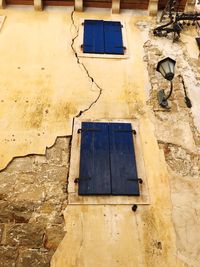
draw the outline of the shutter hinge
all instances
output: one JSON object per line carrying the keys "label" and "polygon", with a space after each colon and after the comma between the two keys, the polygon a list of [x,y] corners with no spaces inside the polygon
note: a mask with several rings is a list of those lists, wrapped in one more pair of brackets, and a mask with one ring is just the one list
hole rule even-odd
{"label": "shutter hinge", "polygon": [[91,180],[91,177],[86,177],[84,178],[76,178],[74,181],[74,183],[79,183],[81,179],[82,182],[83,181],[87,180]]}
{"label": "shutter hinge", "polygon": [[115,132],[129,132],[134,134],[135,136],[136,134],[136,130],[115,130]]}
{"label": "shutter hinge", "polygon": [[96,131],[94,132],[98,131],[102,131],[98,129],[78,129],[77,133],[81,133],[85,131]]}
{"label": "shutter hinge", "polygon": [[115,48],[123,48],[124,50],[128,49],[124,46],[115,46]]}
{"label": "shutter hinge", "polygon": [[129,181],[138,181],[141,185],[143,182],[144,181],[140,178],[136,179],[126,179]]}

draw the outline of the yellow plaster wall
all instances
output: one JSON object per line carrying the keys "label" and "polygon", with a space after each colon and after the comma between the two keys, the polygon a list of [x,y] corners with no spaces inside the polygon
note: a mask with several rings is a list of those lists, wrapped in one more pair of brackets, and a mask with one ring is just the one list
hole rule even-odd
{"label": "yellow plaster wall", "polygon": [[56,12],[45,12],[39,13],[28,10],[7,10],[2,12],[7,18],[1,32],[0,37],[1,65],[0,63],[0,86],[1,90],[0,103],[0,126],[1,130],[0,149],[0,169],[4,168],[13,157],[33,153],[44,153],[46,146],[52,145],[56,137],[60,135],[71,135],[72,117],[78,113],[79,108],[84,107],[96,97],[96,92],[91,91],[89,80],[77,64],[70,46],[71,42],[71,35],[70,28],[71,24],[70,13],[64,11]]}
{"label": "yellow plaster wall", "polygon": [[[115,205],[77,206],[69,205],[65,211],[66,227],[66,235],[54,256],[52,260],[52,267],[120,267],[136,267],[140,266],[159,267],[167,267],[184,266],[176,257],[176,240],[171,215],[171,204],[168,180],[168,173],[166,169],[164,158],[158,147],[154,133],[154,120],[152,114],[146,105],[148,82],[145,63],[143,61],[143,45],[147,38],[147,32],[139,30],[136,23],[143,20],[150,21],[148,16],[136,16],[131,14],[113,15],[107,12],[94,12],[76,13],[74,17],[78,26],[80,18],[123,19],[127,27],[128,47],[130,54],[129,59],[99,59],[81,58],[91,75],[102,89],[102,93],[97,103],[87,112],[82,115],[83,119],[98,119],[102,118],[121,119],[128,119],[137,118],[140,123],[142,147],[151,200],[151,205],[145,206],[139,206],[137,213],[133,213],[130,205]],[[77,62],[71,48],[71,42],[76,33],[71,23],[71,13],[65,9],[44,11],[40,14],[30,10],[16,10],[8,9],[0,12],[7,17],[0,34],[0,49],[1,55],[0,74],[0,86],[1,90],[0,101],[0,168],[4,169],[13,157],[34,153],[43,154],[46,147],[52,145],[56,137],[60,135],[70,135],[72,131],[72,118],[87,107],[98,97],[99,90],[88,78],[84,69]],[[79,45],[76,38],[75,49]]]}
{"label": "yellow plaster wall", "polygon": [[[44,153],[46,146],[51,146],[58,135],[71,135],[72,118],[82,110],[88,107],[98,94],[98,88],[91,84],[83,68],[77,62],[71,48],[71,42],[76,33],[74,28],[71,24],[71,12],[64,9],[39,13],[28,10],[17,10],[9,9],[0,12],[7,16],[0,35],[0,49],[1,53],[0,76],[1,95],[0,100],[0,126],[1,130],[0,149],[0,169],[4,168],[13,157],[33,153]],[[143,67],[142,57],[144,40],[142,35],[134,24],[137,19],[130,15],[123,16],[98,13],[75,13],[75,22],[79,25],[79,18],[87,18],[122,19],[126,21],[129,46],[130,58],[122,60],[108,59],[93,59],[87,58],[81,59],[97,82],[103,89],[103,93],[97,105],[86,114],[90,117],[117,118],[128,118],[134,116],[138,110],[142,112],[143,106],[140,101],[144,101],[144,82],[146,78]],[[141,35],[141,38],[137,39],[137,34]],[[75,43],[75,47],[80,44]]]}
{"label": "yellow plaster wall", "polygon": [[143,151],[146,165],[146,169],[151,197],[151,205],[139,205],[135,214],[132,210],[132,205],[123,205],[123,196],[121,199],[121,205],[69,205],[64,212],[66,227],[65,226],[66,233],[65,237],[61,243],[53,257],[51,267],[90,267],[94,266],[103,267],[109,266],[114,267],[120,267],[124,266],[131,267],[142,267],[146,266],[165,267],[171,266],[181,267],[186,266],[177,258],[176,249],[176,238],[173,226],[172,217],[172,209],[170,197],[169,179],[165,164],[164,157],[158,148],[153,135],[152,134],[154,126],[148,121],[144,121],[145,125],[143,129],[145,133],[150,130],[150,134],[145,136],[143,140],[144,149]]}

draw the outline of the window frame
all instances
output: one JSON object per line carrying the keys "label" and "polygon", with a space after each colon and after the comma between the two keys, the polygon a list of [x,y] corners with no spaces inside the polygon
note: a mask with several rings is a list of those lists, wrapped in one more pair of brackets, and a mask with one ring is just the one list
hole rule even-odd
{"label": "window frame", "polygon": [[[130,205],[135,204],[150,204],[149,190],[145,170],[144,160],[143,157],[141,139],[139,128],[139,124],[138,120],[110,120],[106,119],[96,120],[83,120],[76,118],[74,122],[74,126],[73,131],[71,152],[70,163],[70,167],[68,181],[68,198],[69,204],[93,205],[98,204],[102,205],[111,204],[111,205],[116,204]],[[131,123],[132,129],[136,130],[137,134],[133,135],[134,141],[136,162],[138,174],[138,177],[142,179],[143,183],[139,185],[140,187],[140,196],[131,196],[99,195],[85,196],[78,195],[78,184],[74,183],[75,179],[79,177],[80,157],[81,133],[77,131],[81,128],[81,123],[85,121],[86,122],[100,122]]]}
{"label": "window frame", "polygon": [[84,29],[84,20],[96,20],[98,19],[90,18],[83,18],[85,19],[80,19],[79,29],[79,33],[78,44],[77,53],[79,57],[94,58],[105,58],[110,59],[108,58],[115,59],[126,59],[130,57],[129,52],[128,42],[127,35],[126,25],[124,21],[120,19],[116,20],[117,19],[110,19],[108,20],[104,19],[102,20],[107,21],[120,22],[123,27],[121,28],[122,32],[122,34],[123,46],[126,47],[126,48],[123,55],[113,54],[107,54],[89,53],[83,53],[82,47],[83,43]]}

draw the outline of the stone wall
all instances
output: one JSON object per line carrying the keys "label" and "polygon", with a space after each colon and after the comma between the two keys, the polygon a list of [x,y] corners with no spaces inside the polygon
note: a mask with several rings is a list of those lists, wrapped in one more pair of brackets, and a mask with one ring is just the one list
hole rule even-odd
{"label": "stone wall", "polygon": [[[149,98],[147,102],[149,106],[153,111],[154,115],[155,134],[157,138],[160,149],[164,151],[166,161],[170,179],[170,186],[173,216],[173,221],[176,234],[177,257],[184,262],[185,266],[199,266],[200,258],[199,249],[200,239],[200,235],[197,234],[199,225],[200,204],[200,139],[197,106],[198,97],[195,90],[199,87],[200,83],[199,76],[200,64],[198,59],[190,57],[185,44],[181,40],[174,44],[170,38],[160,38],[153,37],[150,33],[150,40],[145,43],[144,47],[145,51],[145,55],[144,59],[147,63],[151,88]],[[165,89],[169,88],[169,84],[155,69],[158,61],[167,56],[177,59],[175,77],[173,81],[174,87],[173,93],[170,99],[170,109],[164,109],[158,105],[157,96],[158,89]],[[181,76],[183,77],[187,92],[192,104],[192,109],[187,107],[184,98],[184,90]]]}
{"label": "stone wall", "polygon": [[13,159],[6,169],[0,172],[0,262],[0,266],[5,267],[9,267],[13,266],[20,267],[26,267],[37,266],[44,267],[49,266],[50,259],[64,235],[64,223],[62,211],[67,204],[67,192],[66,190],[68,173],[69,155],[70,138],[64,137],[59,137],[51,148],[46,148],[46,155],[30,155]]}

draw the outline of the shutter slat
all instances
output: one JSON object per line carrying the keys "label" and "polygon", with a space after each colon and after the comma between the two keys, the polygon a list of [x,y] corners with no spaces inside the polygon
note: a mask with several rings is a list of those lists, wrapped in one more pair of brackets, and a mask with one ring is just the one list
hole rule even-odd
{"label": "shutter slat", "polygon": [[139,190],[138,178],[136,164],[134,146],[133,139],[132,128],[131,124],[127,123],[110,123],[109,128],[110,150],[111,173],[111,177],[112,185],[111,183],[112,191],[112,195],[133,195],[138,196],[140,195]]}
{"label": "shutter slat", "polygon": [[104,34],[105,52],[107,54],[124,54],[123,42],[122,35],[122,26],[120,22],[106,21],[104,21]]}
{"label": "shutter slat", "polygon": [[85,20],[84,23],[84,32],[83,51],[85,53],[104,53],[104,39],[103,24],[103,20]]}
{"label": "shutter slat", "polygon": [[81,145],[80,169],[79,182],[79,195],[106,195],[111,194],[110,166],[109,153],[109,148],[108,123],[96,123],[82,122]]}

